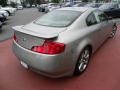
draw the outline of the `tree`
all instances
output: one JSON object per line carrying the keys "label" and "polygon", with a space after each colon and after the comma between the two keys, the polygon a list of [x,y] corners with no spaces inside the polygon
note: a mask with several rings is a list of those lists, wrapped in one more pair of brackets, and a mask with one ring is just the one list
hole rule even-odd
{"label": "tree", "polygon": [[14,9],[17,5],[17,3],[11,1],[10,3],[10,7],[11,5]]}
{"label": "tree", "polygon": [[82,2],[88,2],[90,0],[82,0]]}
{"label": "tree", "polygon": [[34,5],[34,0],[29,0],[29,3],[32,8],[33,3]]}
{"label": "tree", "polygon": [[61,1],[59,0],[52,0],[51,2],[55,3],[59,3]]}
{"label": "tree", "polygon": [[36,4],[44,4],[45,2],[45,0],[36,0]]}
{"label": "tree", "polygon": [[37,5],[38,4],[42,4],[46,2],[43,0],[36,0]]}
{"label": "tree", "polygon": [[30,5],[32,7],[33,4],[36,4],[36,0],[26,0],[26,3]]}
{"label": "tree", "polygon": [[7,0],[0,0],[0,5],[5,6],[7,5]]}

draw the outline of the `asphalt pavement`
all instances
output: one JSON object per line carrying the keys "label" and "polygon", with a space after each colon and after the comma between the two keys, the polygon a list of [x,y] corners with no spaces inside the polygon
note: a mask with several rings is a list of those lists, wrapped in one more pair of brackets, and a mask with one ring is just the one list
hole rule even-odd
{"label": "asphalt pavement", "polygon": [[23,10],[19,10],[13,15],[8,17],[8,20],[4,23],[2,32],[0,32],[0,42],[3,41],[4,41],[12,37],[13,36],[13,32],[14,32],[12,28],[14,26],[19,25],[23,25],[28,23],[36,19],[44,14],[44,13],[37,12],[39,11],[35,8],[27,8]]}

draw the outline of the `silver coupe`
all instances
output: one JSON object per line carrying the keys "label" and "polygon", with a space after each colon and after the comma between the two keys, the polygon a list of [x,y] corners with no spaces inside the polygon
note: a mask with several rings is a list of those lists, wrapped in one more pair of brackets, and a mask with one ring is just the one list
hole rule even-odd
{"label": "silver coupe", "polygon": [[44,15],[40,18],[26,25],[22,25],[13,27],[14,31],[13,51],[20,61],[21,65],[28,69],[31,69],[43,75],[48,76],[53,78],[57,78],[65,76],[78,75],[82,74],[86,69],[89,63],[90,58],[92,54],[96,51],[98,47],[100,47],[103,42],[109,37],[114,37],[115,34],[117,29],[116,23],[115,23],[101,11],[98,9],[87,7],[65,7],[67,8],[63,8],[55,10],[49,13]]}

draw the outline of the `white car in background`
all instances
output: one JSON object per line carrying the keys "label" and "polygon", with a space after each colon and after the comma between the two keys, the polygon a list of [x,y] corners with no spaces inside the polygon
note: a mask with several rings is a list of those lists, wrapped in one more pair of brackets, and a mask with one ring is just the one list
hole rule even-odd
{"label": "white car in background", "polygon": [[1,7],[0,5],[0,9],[3,10],[7,11],[9,14],[10,15],[15,13],[16,9],[17,8],[7,7]]}
{"label": "white car in background", "polygon": [[41,12],[45,12],[45,8],[47,7],[47,4],[40,4],[42,5],[38,5],[38,11]]}
{"label": "white car in background", "polygon": [[6,17],[10,16],[9,15],[9,13],[8,12],[4,10],[0,10],[0,14],[2,14]]}
{"label": "white car in background", "polygon": [[17,8],[19,10],[23,10],[23,6],[22,5],[18,5]]}
{"label": "white car in background", "polygon": [[61,6],[59,4],[55,3],[48,3],[48,5],[49,6],[45,7],[45,11],[46,13],[54,10],[57,9],[61,8]]}
{"label": "white car in background", "polygon": [[4,8],[10,8],[13,14],[14,13],[17,11],[17,8],[14,8],[10,6],[8,6]]}

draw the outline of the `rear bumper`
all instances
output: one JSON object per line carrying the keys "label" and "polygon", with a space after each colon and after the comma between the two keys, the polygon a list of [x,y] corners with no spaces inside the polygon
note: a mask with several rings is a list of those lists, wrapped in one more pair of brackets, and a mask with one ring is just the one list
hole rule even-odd
{"label": "rear bumper", "polygon": [[52,55],[40,54],[29,50],[24,48],[19,45],[14,41],[13,44],[13,50],[15,54],[20,60],[24,62],[31,68],[41,74],[49,77],[56,78],[64,76],[69,76],[70,74],[70,77],[73,73],[73,64],[72,60],[73,61],[71,57],[70,56],[72,55],[65,55],[64,53],[59,55]]}

